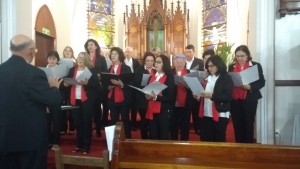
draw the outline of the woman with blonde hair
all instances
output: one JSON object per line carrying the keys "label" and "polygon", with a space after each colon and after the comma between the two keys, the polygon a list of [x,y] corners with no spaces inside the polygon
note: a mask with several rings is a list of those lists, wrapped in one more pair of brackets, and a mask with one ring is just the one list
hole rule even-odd
{"label": "woman with blonde hair", "polygon": [[70,69],[69,73],[67,77],[76,79],[79,76],[85,71],[89,71],[93,74],[90,78],[79,82],[79,84],[73,85],[69,84],[65,82],[64,85],[71,87],[70,98],[70,104],[73,106],[78,106],[79,108],[72,111],[72,115],[77,133],[77,145],[72,152],[77,152],[82,151],[84,155],[89,153],[90,149],[92,134],[92,123],[93,113],[91,108],[94,104],[97,89],[99,85],[96,72],[93,65],[92,61],[91,61],[88,53],[84,52],[80,52],[77,58],[76,66]]}

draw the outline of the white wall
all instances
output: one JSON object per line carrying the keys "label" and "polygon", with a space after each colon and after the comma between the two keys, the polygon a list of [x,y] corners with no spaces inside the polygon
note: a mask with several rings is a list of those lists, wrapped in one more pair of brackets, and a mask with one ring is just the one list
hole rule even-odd
{"label": "white wall", "polygon": [[14,0],[1,0],[1,36],[0,41],[1,51],[0,55],[1,59],[0,58],[1,63],[5,61],[10,57],[11,53],[9,49],[9,43],[11,38],[16,32],[16,8],[14,8],[16,5],[16,1]]}
{"label": "white wall", "polygon": [[[277,18],[275,22],[275,80],[300,80],[300,37],[300,15],[288,15],[281,18]],[[292,119],[294,114],[300,114],[300,87],[275,87],[275,130],[281,131],[284,126],[290,117]]]}
{"label": "white wall", "polygon": [[[47,5],[52,15],[55,24],[56,32],[56,46],[59,53],[61,56],[63,50],[65,46],[71,46],[74,50],[76,56],[79,51],[84,50],[83,45],[87,38],[87,8],[86,1],[78,0],[32,0],[32,22],[31,26],[34,28],[37,14],[40,8],[45,4]],[[34,37],[34,29],[31,30]]]}

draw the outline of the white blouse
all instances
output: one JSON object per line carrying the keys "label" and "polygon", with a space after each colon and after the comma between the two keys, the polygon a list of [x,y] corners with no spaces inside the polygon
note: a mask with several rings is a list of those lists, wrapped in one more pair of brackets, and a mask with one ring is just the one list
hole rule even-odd
{"label": "white blouse", "polygon": [[[216,82],[219,77],[220,76],[210,75],[209,75],[206,80],[208,81],[206,86],[205,88],[205,92],[213,93],[213,92],[215,85]],[[205,98],[204,103],[204,116],[209,117],[213,117],[212,108],[212,100],[209,98]],[[219,117],[222,117],[229,118],[229,111],[225,112],[219,112]]]}

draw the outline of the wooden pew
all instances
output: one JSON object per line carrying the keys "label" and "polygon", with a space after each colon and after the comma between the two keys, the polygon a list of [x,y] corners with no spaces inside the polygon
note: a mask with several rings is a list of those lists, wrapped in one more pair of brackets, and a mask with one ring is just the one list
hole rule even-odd
{"label": "wooden pew", "polygon": [[227,143],[220,143],[177,141],[136,140],[130,139],[125,139],[124,130],[121,123],[118,123],[115,130],[114,136],[112,156],[112,161],[111,165],[112,169],[128,168],[135,169],[214,169],[235,169],[233,168],[245,169],[300,169],[300,147],[294,147],[270,145],[249,144]]}
{"label": "wooden pew", "polygon": [[109,155],[108,150],[104,150],[103,153],[103,157],[91,157],[79,156],[67,155],[63,155],[61,149],[58,147],[54,149],[56,169],[64,169],[64,165],[66,164],[75,165],[85,166],[96,167],[101,167],[105,169],[109,169]]}

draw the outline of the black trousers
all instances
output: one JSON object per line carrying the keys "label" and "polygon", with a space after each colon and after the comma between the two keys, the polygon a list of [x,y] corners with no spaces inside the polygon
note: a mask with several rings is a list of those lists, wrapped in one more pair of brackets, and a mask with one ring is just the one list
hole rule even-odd
{"label": "black trousers", "polygon": [[189,140],[189,133],[190,115],[191,114],[190,111],[185,107],[175,107],[174,112],[174,113],[172,116],[171,125],[171,129],[170,133],[172,141],[173,140],[178,140],[178,133],[180,130],[180,140],[186,141]]}
{"label": "black trousers", "polygon": [[199,118],[200,135],[200,139],[201,141],[218,142],[226,142],[226,130],[228,122],[229,119],[227,118],[220,117],[218,122],[214,121],[213,118],[209,117],[202,117],[204,118]]}
{"label": "black trousers", "polygon": [[122,103],[118,104],[114,102],[115,101],[109,99],[108,101],[109,109],[110,109],[111,121],[112,125],[114,125],[119,121],[120,113],[121,115],[121,120],[123,123],[125,131],[126,138],[131,138],[131,126],[129,118],[129,106],[124,103]]}
{"label": "black trousers", "polygon": [[149,120],[150,134],[150,139],[161,140],[169,140],[170,138],[170,133],[171,117],[173,113],[173,110],[164,110],[157,114],[154,114],[153,116],[153,120]]}
{"label": "black trousers", "polygon": [[102,114],[101,103],[102,102],[100,97],[97,97],[95,101],[94,106],[93,117],[97,133],[98,132],[100,132],[101,126],[101,118]]}
{"label": "black trousers", "polygon": [[0,153],[0,169],[47,169],[47,147],[46,145],[43,149],[34,151],[30,151],[12,152],[4,152]]}
{"label": "black trousers", "polygon": [[144,139],[149,139],[149,123],[147,119],[146,118],[146,113],[147,109],[139,109],[140,119],[141,117],[140,122],[140,126],[141,138]]}
{"label": "black trousers", "polygon": [[238,143],[253,143],[254,139],[254,124],[256,113],[257,108],[258,100],[233,100],[231,104],[231,113],[235,135],[235,141]]}
{"label": "black trousers", "polygon": [[72,116],[74,120],[74,125],[76,129],[77,139],[77,147],[85,149],[89,151],[90,150],[92,134],[92,123],[93,113],[92,109],[93,101],[91,100],[86,100],[85,102],[81,102],[81,100],[76,100],[76,105],[80,107],[77,109],[72,110]]}
{"label": "black trousers", "polygon": [[73,121],[72,114],[70,110],[64,110],[60,113],[62,114],[61,117],[62,115],[61,126],[61,132],[65,132],[65,133],[69,131],[74,132],[75,128],[74,127]]}
{"label": "black trousers", "polygon": [[199,110],[200,102],[195,99],[192,99],[191,102],[191,109],[192,113],[190,114],[192,114],[193,126],[196,134],[199,134]]}
{"label": "black trousers", "polygon": [[62,117],[61,107],[59,106],[55,106],[57,107],[50,107],[49,110],[49,114],[47,114],[48,126],[49,144],[59,144],[60,142],[60,133]]}

